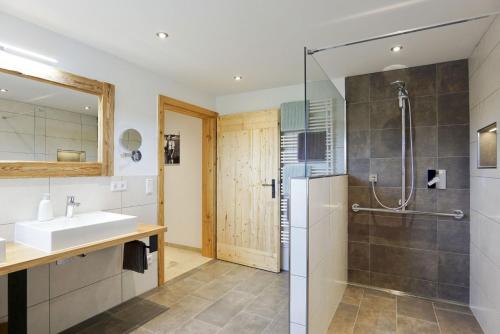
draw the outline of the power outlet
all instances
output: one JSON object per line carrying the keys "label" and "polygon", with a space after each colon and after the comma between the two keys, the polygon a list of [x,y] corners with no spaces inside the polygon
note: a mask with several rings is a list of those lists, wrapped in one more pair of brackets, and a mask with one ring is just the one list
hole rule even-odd
{"label": "power outlet", "polygon": [[110,190],[113,192],[121,192],[127,190],[127,181],[123,180],[119,181],[112,181],[110,186]]}
{"label": "power outlet", "polygon": [[375,182],[375,184],[378,180],[378,175],[376,174],[370,174],[368,180],[370,182]]}

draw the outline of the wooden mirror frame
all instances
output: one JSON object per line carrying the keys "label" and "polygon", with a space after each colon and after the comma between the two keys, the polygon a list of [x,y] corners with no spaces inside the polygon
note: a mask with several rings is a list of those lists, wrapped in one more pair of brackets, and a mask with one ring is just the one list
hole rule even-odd
{"label": "wooden mirror frame", "polygon": [[113,176],[114,134],[114,103],[115,87],[111,84],[87,78],[66,72],[45,65],[42,70],[31,69],[31,70],[0,68],[0,72],[28,79],[51,84],[67,88],[94,95],[98,97],[98,162],[68,162],[46,161],[0,161],[0,178],[23,178],[46,177],[91,176]]}

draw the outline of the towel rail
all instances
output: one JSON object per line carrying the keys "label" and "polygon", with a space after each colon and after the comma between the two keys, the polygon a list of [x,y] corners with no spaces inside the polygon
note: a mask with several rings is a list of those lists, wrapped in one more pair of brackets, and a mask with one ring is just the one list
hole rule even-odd
{"label": "towel rail", "polygon": [[380,212],[398,214],[426,215],[446,217],[452,217],[458,220],[462,219],[465,215],[462,210],[453,210],[453,213],[428,212],[424,211],[406,210],[394,210],[378,208],[367,208],[361,207],[356,203],[352,205],[352,211],[357,212],[361,211],[376,212]]}

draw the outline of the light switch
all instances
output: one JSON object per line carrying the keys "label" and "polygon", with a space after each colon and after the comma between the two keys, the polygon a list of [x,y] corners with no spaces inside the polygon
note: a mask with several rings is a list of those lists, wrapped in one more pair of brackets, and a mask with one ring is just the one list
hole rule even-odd
{"label": "light switch", "polygon": [[110,190],[113,192],[121,192],[127,190],[127,182],[126,180],[122,180],[120,181],[112,181],[111,183]]}
{"label": "light switch", "polygon": [[149,178],[145,179],[145,191],[146,195],[152,195],[153,193],[153,179]]}

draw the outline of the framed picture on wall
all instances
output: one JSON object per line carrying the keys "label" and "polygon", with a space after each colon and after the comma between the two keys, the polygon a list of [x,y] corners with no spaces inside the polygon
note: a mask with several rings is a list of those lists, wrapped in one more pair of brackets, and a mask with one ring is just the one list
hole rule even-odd
{"label": "framed picture on wall", "polygon": [[165,165],[180,165],[180,131],[173,131],[173,133],[165,134],[164,136],[165,140],[164,141],[164,145]]}

